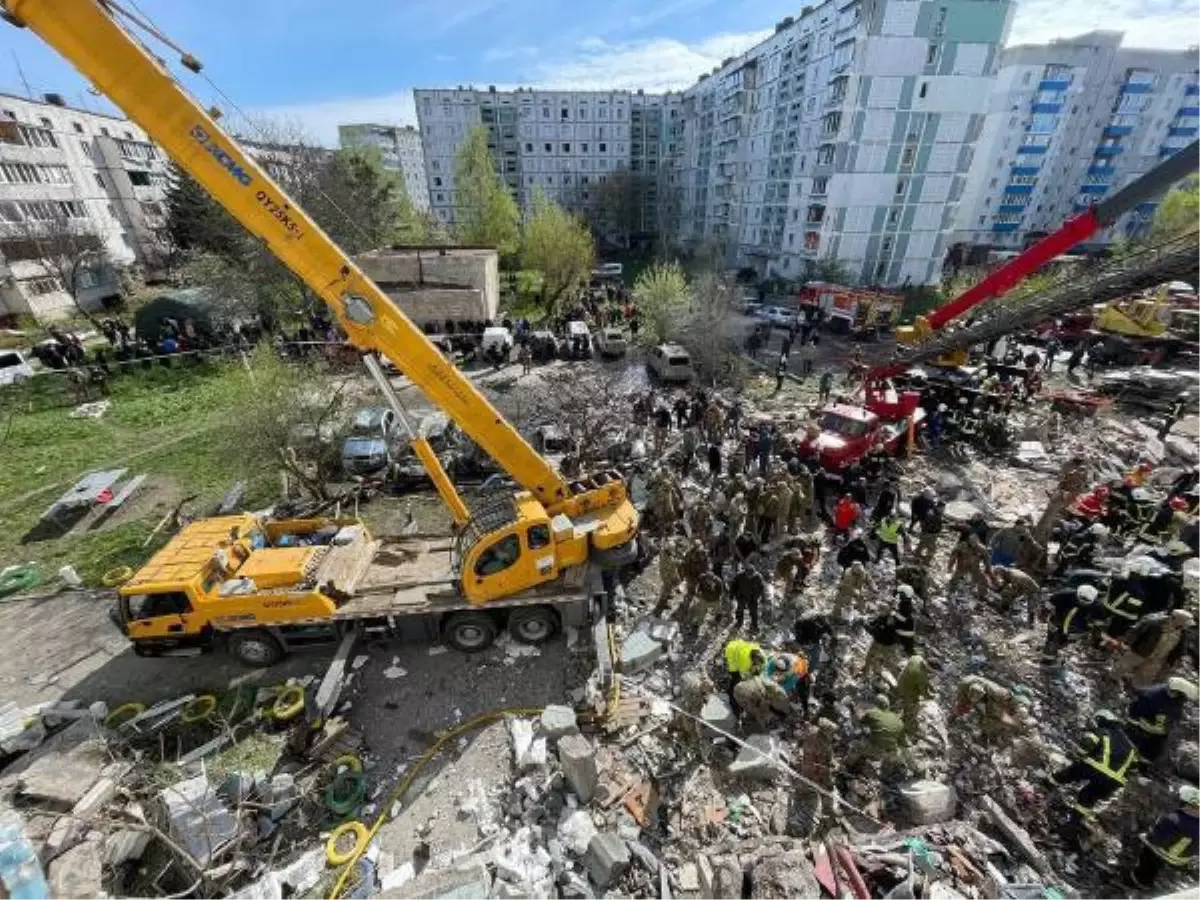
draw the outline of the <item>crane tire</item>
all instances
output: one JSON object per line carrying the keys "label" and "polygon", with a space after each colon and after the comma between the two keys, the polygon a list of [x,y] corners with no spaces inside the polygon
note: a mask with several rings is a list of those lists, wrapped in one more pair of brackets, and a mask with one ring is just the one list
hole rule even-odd
{"label": "crane tire", "polygon": [[[369,831],[361,821],[350,821],[340,825],[332,831],[327,841],[325,849],[327,861],[330,865],[335,867],[343,865],[358,855],[369,838]],[[353,835],[353,844],[346,850],[341,849],[341,841],[347,835]]]}

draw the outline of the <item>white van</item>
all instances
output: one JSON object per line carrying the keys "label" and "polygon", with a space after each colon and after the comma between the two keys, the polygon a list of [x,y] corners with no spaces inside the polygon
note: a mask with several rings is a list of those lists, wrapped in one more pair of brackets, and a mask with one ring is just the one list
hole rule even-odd
{"label": "white van", "polygon": [[507,328],[500,326],[485,327],[481,341],[480,350],[485,357],[490,357],[494,351],[499,351],[506,360],[513,346],[513,336]]}
{"label": "white van", "polygon": [[583,359],[591,357],[593,348],[590,331],[586,323],[580,320],[575,320],[567,322],[566,333],[566,352],[569,359]]}
{"label": "white van", "polygon": [[661,381],[682,383],[691,381],[695,376],[690,357],[685,349],[675,344],[660,344],[650,350],[647,360],[647,365],[651,372]]}
{"label": "white van", "polygon": [[598,349],[602,356],[611,357],[620,357],[626,354],[628,343],[625,333],[620,328],[603,328],[597,337]]}
{"label": "white van", "polygon": [[14,351],[0,351],[0,386],[21,382],[32,377],[34,373],[32,367],[26,362],[21,353]]}

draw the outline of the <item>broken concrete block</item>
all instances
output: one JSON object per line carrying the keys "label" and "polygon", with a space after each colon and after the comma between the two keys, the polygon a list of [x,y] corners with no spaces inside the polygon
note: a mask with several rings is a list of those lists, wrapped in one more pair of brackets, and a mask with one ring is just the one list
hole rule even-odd
{"label": "broken concrete block", "polygon": [[645,669],[649,667],[663,655],[664,647],[644,632],[635,631],[626,638],[621,647],[620,654],[620,671],[625,674],[632,674]]}
{"label": "broken concrete block", "polygon": [[286,772],[275,775],[271,780],[269,789],[270,805],[269,814],[272,820],[278,821],[288,814],[299,802],[299,797],[294,777]]}
{"label": "broken concrete block", "polygon": [[680,867],[678,878],[679,887],[680,891],[690,894],[694,894],[701,891],[701,880],[697,863],[687,862]]}
{"label": "broken concrete block", "polygon": [[955,500],[946,504],[944,510],[944,517],[947,522],[954,524],[962,524],[968,522],[981,511],[977,506],[965,501]]}
{"label": "broken concrete block", "polygon": [[612,832],[603,832],[594,836],[589,844],[585,862],[591,880],[600,888],[607,888],[628,869],[631,861],[630,853],[625,841]]}
{"label": "broken concrete block", "polygon": [[805,852],[792,851],[763,859],[756,864],[751,872],[752,896],[766,900],[785,900],[791,898],[821,896],[821,891]]}
{"label": "broken concrete block", "polygon": [[66,811],[72,809],[102,776],[111,759],[103,741],[98,738],[95,723],[87,718],[81,718],[31,751],[10,770],[17,775],[20,794],[37,801],[39,806]]}
{"label": "broken concrete block", "polygon": [[1008,841],[1010,846],[1015,847],[1022,857],[1041,874],[1045,875],[1051,871],[1051,866],[1046,858],[1037,847],[1027,831],[1012,820],[998,803],[991,796],[984,795],[981,799],[984,809],[999,830]]}
{"label": "broken concrete block", "polygon": [[712,865],[708,859],[704,854],[697,855],[696,867],[699,880],[699,888],[702,896],[707,897],[714,897],[718,896],[714,892],[714,873]]}
{"label": "broken concrete block", "polygon": [[107,897],[102,884],[103,851],[99,841],[86,841],[68,850],[49,864],[48,880],[52,896],[83,899]]}
{"label": "broken concrete block", "polygon": [[151,832],[131,829],[124,829],[108,835],[104,840],[103,861],[106,866],[116,866],[131,861],[140,859],[147,848],[151,839]]}
{"label": "broken concrete block", "polygon": [[165,807],[171,836],[181,843],[202,866],[208,866],[215,852],[238,834],[238,822],[216,795],[205,776],[201,775],[166,787],[159,796]]}
{"label": "broken concrete block", "polygon": [[595,792],[598,780],[598,771],[594,748],[588,740],[580,735],[568,735],[559,740],[557,748],[561,768],[575,794],[585,803],[589,803]]}
{"label": "broken concrete block", "polygon": [[627,841],[628,848],[632,856],[637,858],[640,864],[653,876],[657,876],[660,865],[659,861],[652,851],[639,841],[635,840]]}
{"label": "broken concrete block", "polygon": [[559,705],[549,705],[543,710],[540,723],[542,732],[546,739],[553,742],[566,735],[579,733],[575,711],[570,707]]}
{"label": "broken concrete block", "polygon": [[728,773],[734,777],[756,780],[772,780],[779,771],[775,765],[777,748],[771,736],[758,734],[747,737],[745,743],[750,746],[741,747],[737,756],[728,768]]}
{"label": "broken concrete block", "polygon": [[492,878],[488,868],[488,854],[477,854],[455,861],[449,868],[429,866],[414,879],[403,886],[401,893],[405,897],[426,900],[443,900],[485,898],[491,896]]}
{"label": "broken concrete block", "polygon": [[558,825],[557,832],[558,836],[572,854],[581,856],[586,853],[591,839],[598,833],[589,813],[583,809],[577,809],[569,813],[564,810],[564,814]]}
{"label": "broken concrete block", "polygon": [[[699,717],[707,724],[726,732],[736,732],[737,724],[737,718],[725,697],[711,693],[700,711]],[[708,737],[716,737],[715,733],[709,732]]]}
{"label": "broken concrete block", "polygon": [[957,800],[954,788],[950,785],[930,780],[919,780],[899,785],[899,794],[905,817],[910,824],[915,825],[935,824],[953,818],[955,812]]}
{"label": "broken concrete block", "polygon": [[1174,766],[1177,775],[1192,784],[1200,782],[1200,745],[1193,741],[1179,743],[1173,755]]}

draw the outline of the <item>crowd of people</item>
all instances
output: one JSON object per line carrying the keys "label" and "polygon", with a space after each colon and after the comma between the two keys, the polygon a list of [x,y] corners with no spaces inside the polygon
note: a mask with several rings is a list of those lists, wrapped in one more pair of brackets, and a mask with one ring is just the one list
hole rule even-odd
{"label": "crowd of people", "polygon": [[[920,772],[918,708],[930,695],[930,667],[921,645],[933,633],[955,631],[985,608],[1021,628],[1045,628],[1041,663],[1048,678],[1062,667],[1062,651],[1107,655],[1112,676],[1127,690],[1125,710],[1101,713],[1080,740],[1073,762],[1049,773],[1046,784],[1064,800],[1064,839],[1086,845],[1099,808],[1123,789],[1133,770],[1158,774],[1174,731],[1197,700],[1195,602],[1183,589],[1182,564],[1199,552],[1197,470],[1152,487],[1153,466],[1141,464],[1114,482],[1089,488],[1092,467],[1084,456],[1069,460],[1042,515],[997,525],[978,513],[966,521],[948,521],[945,504],[931,484],[901,498],[901,464],[880,447],[841,472],[826,471],[803,451],[804,426],[787,417],[749,414],[741,399],[697,391],[649,391],[634,398],[632,414],[655,447],[644,526],[657,555],[658,593],[652,613],[677,617],[691,635],[716,635],[721,647],[709,671],[690,673],[681,689],[694,714],[714,683],[723,680],[728,701],[748,733],[796,724],[805,773],[832,791],[840,780],[870,773],[886,781]],[[1026,696],[974,672],[960,680],[951,708],[954,718],[974,721],[985,741],[1012,741],[1030,726]],[[1196,856],[1196,788],[1190,785],[1149,831],[1129,836],[1140,852],[1130,879],[1149,887],[1162,865],[1183,865]],[[976,391],[1001,422],[1018,391],[1006,390],[994,371]],[[866,712],[847,722],[845,696],[860,684],[876,693]],[[1126,553],[1137,545],[1147,558],[1130,571],[1099,566],[1102,557]],[[967,428],[946,427],[929,442],[967,440]],[[792,639],[773,647],[759,641],[781,627]],[[849,734],[856,735],[853,752],[839,756],[833,749]],[[1023,361],[1026,373],[1044,371],[1041,358]],[[869,648],[860,660],[850,649],[865,639]],[[832,576],[836,586],[827,598],[819,586]]]}

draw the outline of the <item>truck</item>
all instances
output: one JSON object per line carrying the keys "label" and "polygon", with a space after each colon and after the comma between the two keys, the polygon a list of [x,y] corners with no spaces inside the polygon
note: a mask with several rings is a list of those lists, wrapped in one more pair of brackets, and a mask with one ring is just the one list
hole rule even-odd
{"label": "truck", "polygon": [[900,313],[903,303],[903,297],[889,292],[851,287],[830,283],[814,281],[806,283],[800,291],[797,299],[801,308],[817,311],[830,330],[851,335],[864,339],[874,339],[891,330]]}
{"label": "truck", "polygon": [[911,392],[891,399],[890,405],[877,411],[867,407],[844,404],[832,404],[823,408],[816,435],[806,434],[797,441],[797,449],[801,456],[816,462],[823,468],[830,471],[839,471],[858,462],[874,449],[881,446],[888,453],[897,454],[905,447],[911,421],[913,429],[921,427],[926,414],[918,403],[918,394]]}
{"label": "truck", "polygon": [[[0,0],[5,21],[31,30],[74,65],[88,81],[139,124],[176,163],[319,297],[362,358],[453,518],[453,537],[386,547],[361,526],[320,519],[258,523],[207,520],[181,530],[119,589],[118,617],[135,646],[146,653],[220,642],[246,661],[276,656],[303,642],[310,629],[324,635],[348,618],[367,623],[433,615],[444,631],[452,613],[471,613],[475,629],[511,621],[513,608],[539,608],[579,600],[578,586],[603,569],[616,569],[635,561],[640,518],[619,472],[607,470],[566,477],[519,432],[409,318],[398,303],[362,270],[217,122],[218,114],[193,99],[143,41],[170,44],[141,18],[103,0]],[[510,476],[515,489],[487,494],[473,509],[467,506],[428,440],[413,428],[382,367],[386,359]],[[183,68],[200,73],[201,62],[172,44]]]}
{"label": "truck", "polygon": [[[270,667],[293,649],[338,641],[352,628],[370,635],[438,639],[467,654],[486,649],[505,628],[513,639],[530,645],[545,642],[565,627],[582,627],[588,621],[590,596],[586,568],[575,564],[563,579],[552,578],[480,608],[469,603],[457,588],[454,559],[472,539],[468,533],[375,537],[355,518],[264,519],[249,513],[203,519],[188,524],[120,588],[114,620],[141,656],[189,655],[223,648],[245,666]],[[476,573],[503,568],[509,557],[538,555],[529,562],[548,576],[556,568],[551,524],[512,529],[506,544],[476,563]],[[586,558],[581,547],[575,561]]]}

